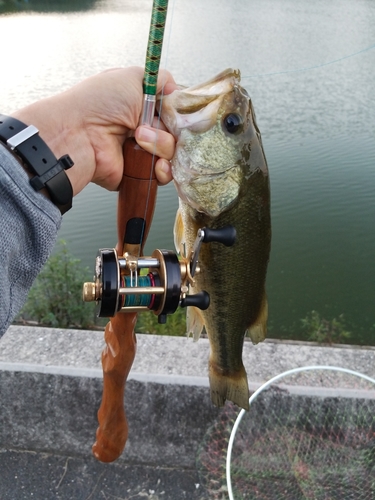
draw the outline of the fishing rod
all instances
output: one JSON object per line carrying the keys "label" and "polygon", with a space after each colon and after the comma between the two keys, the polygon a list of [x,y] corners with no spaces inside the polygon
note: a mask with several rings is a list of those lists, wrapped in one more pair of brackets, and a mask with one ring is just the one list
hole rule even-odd
{"label": "fishing rod", "polygon": [[[102,354],[103,378],[103,393],[98,415],[99,426],[96,433],[96,440],[92,448],[94,456],[100,461],[111,462],[119,457],[125,446],[128,434],[128,426],[124,408],[125,383],[135,357],[136,345],[134,330],[138,311],[151,311],[158,316],[159,323],[165,323],[169,314],[173,314],[178,307],[194,306],[204,310],[209,306],[209,295],[205,291],[189,296],[189,286],[194,284],[194,275],[199,272],[198,257],[201,244],[216,241],[229,246],[235,242],[235,229],[231,226],[215,230],[205,228],[199,229],[194,246],[185,258],[179,259],[176,252],[156,249],[149,257],[143,257],[143,250],[152,221],[157,196],[157,181],[154,170],[155,156],[142,149],[132,137],[124,143],[124,173],[119,188],[117,212],[117,232],[118,240],[116,248],[107,248],[99,250],[96,260],[94,281],[83,284],[83,301],[96,301],[98,317],[110,317],[104,335],[106,346]],[[153,4],[143,83],[144,98],[140,124],[152,125],[155,112],[157,83],[168,4],[168,0],[154,0]],[[139,275],[144,269],[149,270],[145,277]]]}

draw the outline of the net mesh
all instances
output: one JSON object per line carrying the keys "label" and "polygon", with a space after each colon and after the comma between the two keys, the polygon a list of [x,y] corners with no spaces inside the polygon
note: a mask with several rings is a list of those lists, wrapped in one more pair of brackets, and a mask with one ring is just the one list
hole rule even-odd
{"label": "net mesh", "polygon": [[[231,481],[234,499],[291,500],[320,500],[347,499],[366,500],[375,498],[375,398],[374,385],[346,375],[319,373],[314,373],[288,377],[287,384],[272,385],[256,397],[240,422],[234,439],[231,461]],[[197,461],[201,480],[211,498],[217,500],[228,499],[226,480],[226,457],[230,435],[239,410],[233,405],[227,403],[214,425],[208,431],[200,448]]]}

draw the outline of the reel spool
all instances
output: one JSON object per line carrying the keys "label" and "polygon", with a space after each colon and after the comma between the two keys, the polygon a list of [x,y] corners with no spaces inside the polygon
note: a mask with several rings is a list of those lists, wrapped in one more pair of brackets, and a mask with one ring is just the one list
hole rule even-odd
{"label": "reel spool", "polygon": [[[97,316],[102,317],[111,317],[120,312],[132,312],[153,311],[158,317],[158,323],[165,323],[169,314],[173,314],[179,306],[184,307],[193,306],[203,310],[209,308],[210,298],[206,290],[193,295],[188,294],[190,285],[194,285],[194,276],[200,272],[198,264],[199,253],[202,243],[218,242],[231,247],[236,240],[236,232],[234,226],[227,226],[220,229],[203,228],[198,230],[197,236],[189,257],[179,260],[176,253],[172,251],[155,249],[150,257],[137,257],[128,253],[120,257],[115,249],[100,249],[96,261],[94,282],[83,283],[83,300],[87,302],[95,301],[97,305]],[[146,275],[139,275],[142,269],[148,270]]]}

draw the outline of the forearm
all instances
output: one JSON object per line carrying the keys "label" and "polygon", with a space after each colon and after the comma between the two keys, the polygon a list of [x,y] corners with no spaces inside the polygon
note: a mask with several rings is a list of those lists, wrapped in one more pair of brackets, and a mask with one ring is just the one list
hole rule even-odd
{"label": "forearm", "polygon": [[1,275],[0,284],[0,336],[4,333],[25,302],[28,292],[35,278],[48,258],[54,246],[61,221],[61,215],[56,206],[43,195],[33,190],[29,183],[29,177],[16,159],[0,144],[0,271]]}

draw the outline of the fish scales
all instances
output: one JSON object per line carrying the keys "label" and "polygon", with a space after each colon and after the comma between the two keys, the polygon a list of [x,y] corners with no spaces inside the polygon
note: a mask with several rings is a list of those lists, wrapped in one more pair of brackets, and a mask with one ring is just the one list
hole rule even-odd
{"label": "fish scales", "polygon": [[[188,312],[188,331],[197,339],[204,325],[210,341],[209,375],[212,401],[221,407],[227,398],[241,407],[248,409],[249,392],[246,373],[242,360],[242,347],[247,330],[254,343],[263,340],[266,334],[267,304],[265,292],[265,281],[270,249],[271,234],[269,177],[267,165],[251,102],[246,92],[239,85],[239,72],[227,70],[222,74],[203,85],[184,90],[186,107],[184,109],[184,95],[178,95],[178,112],[173,104],[173,93],[163,106],[161,116],[167,127],[177,138],[176,155],[172,161],[175,183],[180,196],[180,207],[176,217],[175,232],[176,246],[192,249],[198,229],[204,227],[218,229],[232,224],[237,232],[235,244],[231,248],[215,242],[202,245],[199,255],[199,265],[201,272],[195,275],[195,285],[189,291],[193,294],[205,289],[210,295],[210,306],[205,312],[191,307]],[[240,121],[239,133],[228,133],[222,125],[236,116]],[[194,105],[189,100],[189,90],[192,90]],[[200,90],[204,103],[199,101]]]}

